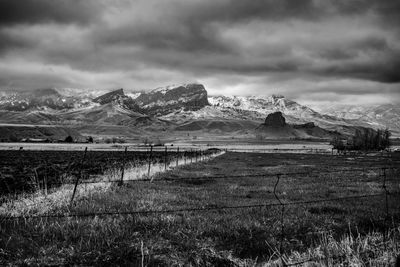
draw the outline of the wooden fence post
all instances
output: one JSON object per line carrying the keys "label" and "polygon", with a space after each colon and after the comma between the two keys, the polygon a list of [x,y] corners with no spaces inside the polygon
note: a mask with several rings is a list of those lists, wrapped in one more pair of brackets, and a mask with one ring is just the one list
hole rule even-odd
{"label": "wooden fence post", "polygon": [[281,226],[279,246],[279,255],[283,266],[287,266],[282,254],[283,254],[283,250],[282,248],[284,240],[284,223],[285,209],[285,205],[281,200],[277,194],[277,192],[276,190],[279,183],[280,182],[281,174],[277,174],[277,180],[274,187],[274,191],[273,192],[275,197],[278,201],[281,207],[281,215],[280,222]]}
{"label": "wooden fence post", "polygon": [[44,185],[43,186],[44,192],[47,197],[48,193],[47,187],[48,179],[48,162],[46,158],[45,163],[45,167],[44,165],[45,170],[44,181],[43,180]]}
{"label": "wooden fence post", "polygon": [[386,185],[386,178],[387,180],[386,173],[386,168],[383,168],[383,187],[385,194],[385,203],[386,217],[386,221],[389,217],[389,212],[388,197],[388,193]]}
{"label": "wooden fence post", "polygon": [[121,180],[120,178],[119,186],[123,185],[124,173],[126,159],[127,153],[127,147],[126,145],[124,152],[123,160],[121,170]]}
{"label": "wooden fence post", "polygon": [[178,167],[179,155],[179,146],[177,149],[176,163],[176,167]]}
{"label": "wooden fence post", "polygon": [[87,152],[87,148],[86,146],[83,157],[81,161],[80,167],[80,171],[79,174],[76,179],[73,192],[70,202],[70,207],[72,207],[73,202],[76,192],[77,187],[79,182],[80,177],[81,179],[82,174],[83,164],[85,160]]}
{"label": "wooden fence post", "polygon": [[151,165],[152,155],[153,147],[151,144],[150,149],[150,150],[148,158],[148,178],[150,178]]}
{"label": "wooden fence post", "polygon": [[165,146],[164,161],[164,165],[166,171],[167,168],[167,146]]}

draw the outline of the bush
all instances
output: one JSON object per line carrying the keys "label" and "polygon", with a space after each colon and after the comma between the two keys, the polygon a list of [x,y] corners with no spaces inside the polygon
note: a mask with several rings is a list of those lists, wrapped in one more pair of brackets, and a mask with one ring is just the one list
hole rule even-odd
{"label": "bush", "polygon": [[67,143],[73,143],[74,141],[72,136],[67,136],[64,141]]}
{"label": "bush", "polygon": [[12,142],[19,142],[20,140],[16,135],[12,134],[9,136],[9,141]]}
{"label": "bush", "polygon": [[336,136],[335,136],[331,142],[330,144],[334,146],[332,147],[335,149],[341,150],[344,150],[345,146],[343,141],[340,137]]}
{"label": "bush", "polygon": [[107,144],[108,144],[114,143],[112,144],[120,143],[118,144],[126,143],[126,140],[122,138],[112,137],[114,138],[107,138],[103,141]]}
{"label": "bush", "polygon": [[[362,131],[360,130],[356,130],[355,135],[352,137],[346,140],[343,140],[338,137],[334,138],[331,143],[334,149],[342,150],[346,149],[351,150],[365,150],[363,151],[372,150],[382,150],[386,149],[390,147],[390,138],[391,134],[388,129],[383,130],[379,129],[376,131],[372,129],[366,129]],[[347,145],[343,142],[346,141]]]}

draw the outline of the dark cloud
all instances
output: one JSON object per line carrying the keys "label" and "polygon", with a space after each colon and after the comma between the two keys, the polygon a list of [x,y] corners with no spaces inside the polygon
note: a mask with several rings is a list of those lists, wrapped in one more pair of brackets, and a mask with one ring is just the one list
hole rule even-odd
{"label": "dark cloud", "polygon": [[25,0],[21,1],[9,0],[0,0],[0,26],[3,26],[19,24],[44,23],[54,22],[59,23],[87,23],[96,15],[97,5],[94,1],[86,0]]}
{"label": "dark cloud", "polygon": [[23,38],[20,38],[9,35],[8,33],[0,29],[0,55],[3,53],[25,48],[30,48],[34,46],[35,45],[34,43]]}
{"label": "dark cloud", "polygon": [[[400,66],[400,18],[400,2],[395,0],[341,0],[335,1],[313,0],[254,0],[248,1],[226,0],[137,0],[133,1],[123,0],[24,0],[0,0],[0,86],[34,87],[57,86],[61,87],[108,88],[115,86],[133,88],[149,88],[171,83],[194,81],[203,82],[213,93],[231,91],[241,95],[250,92],[256,94],[283,93],[298,98],[302,92],[313,92],[326,93],[327,97],[345,93],[365,95],[372,94],[372,88],[390,88],[391,99],[399,90],[398,97],[400,102],[400,76],[397,71]],[[275,88],[282,88],[277,93]]]}

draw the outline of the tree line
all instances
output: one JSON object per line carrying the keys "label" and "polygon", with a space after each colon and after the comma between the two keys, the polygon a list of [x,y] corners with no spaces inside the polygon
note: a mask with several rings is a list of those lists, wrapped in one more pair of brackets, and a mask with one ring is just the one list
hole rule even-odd
{"label": "tree line", "polygon": [[343,150],[345,149],[350,150],[383,150],[389,148],[391,144],[390,141],[391,132],[387,129],[384,130],[382,129],[375,130],[371,129],[367,129],[361,130],[357,129],[354,136],[350,137],[351,138],[344,139],[340,136],[335,136],[331,143],[334,149]]}

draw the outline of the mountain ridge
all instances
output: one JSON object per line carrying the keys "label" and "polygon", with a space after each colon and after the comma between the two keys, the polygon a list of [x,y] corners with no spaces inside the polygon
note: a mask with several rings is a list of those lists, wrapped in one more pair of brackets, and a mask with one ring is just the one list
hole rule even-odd
{"label": "mountain ridge", "polygon": [[[55,124],[76,126],[82,124],[88,125],[117,126],[133,127],[138,131],[172,131],[241,132],[245,133],[253,131],[270,114],[276,112],[282,112],[289,124],[302,124],[313,123],[314,127],[319,127],[329,131],[339,131],[345,134],[353,134],[355,127],[370,127],[375,128],[384,126],[385,120],[392,125],[397,126],[396,130],[400,133],[400,125],[393,123],[400,112],[397,107],[377,108],[364,116],[352,115],[343,116],[332,111],[325,114],[286,98],[282,95],[260,96],[209,96],[207,91],[202,84],[191,83],[161,87],[149,91],[125,92],[122,88],[94,97],[84,93],[81,97],[71,95],[72,90],[67,90],[67,94],[63,95],[61,90],[46,88],[37,91],[23,92],[0,92],[0,123]],[[387,114],[384,118],[379,118],[378,114]]]}

